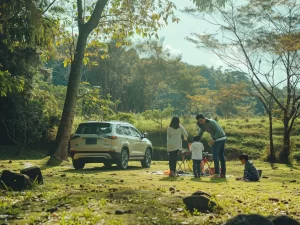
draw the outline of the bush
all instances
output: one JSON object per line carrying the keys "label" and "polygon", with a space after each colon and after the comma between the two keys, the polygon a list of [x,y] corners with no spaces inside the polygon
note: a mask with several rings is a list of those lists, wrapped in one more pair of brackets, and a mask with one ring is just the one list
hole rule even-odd
{"label": "bush", "polygon": [[293,159],[298,163],[300,163],[300,152],[295,152],[293,155]]}
{"label": "bush", "polygon": [[120,112],[116,114],[108,117],[108,120],[118,120],[127,122],[132,123],[136,122],[135,121],[135,118],[133,114]]}
{"label": "bush", "polygon": [[153,147],[153,160],[160,161],[165,161],[169,160],[169,158],[168,153],[166,148],[162,147]]}
{"label": "bush", "polygon": [[245,149],[241,149],[233,147],[227,147],[229,148],[225,148],[225,155],[228,161],[229,160],[237,160],[242,153],[246,153],[249,157],[250,160],[259,159],[261,157],[261,153],[260,151],[256,151]]}

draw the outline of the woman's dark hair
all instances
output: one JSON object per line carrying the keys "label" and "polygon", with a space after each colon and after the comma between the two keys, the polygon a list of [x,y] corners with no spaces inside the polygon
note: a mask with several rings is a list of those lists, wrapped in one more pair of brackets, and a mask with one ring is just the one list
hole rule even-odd
{"label": "woman's dark hair", "polygon": [[179,117],[173,117],[171,121],[170,126],[171,127],[175,129],[178,129],[180,127],[179,123],[180,125],[180,121]]}
{"label": "woman's dark hair", "polygon": [[242,153],[239,157],[240,161],[241,160],[245,159],[243,160],[248,161],[248,155],[244,153]]}

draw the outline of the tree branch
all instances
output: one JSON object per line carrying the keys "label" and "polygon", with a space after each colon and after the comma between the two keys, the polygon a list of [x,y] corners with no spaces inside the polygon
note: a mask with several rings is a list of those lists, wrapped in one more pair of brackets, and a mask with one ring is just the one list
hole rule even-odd
{"label": "tree branch", "polygon": [[92,32],[92,30],[96,28],[98,25],[102,15],[102,13],[105,7],[109,1],[110,0],[98,0],[92,14],[90,18],[85,25],[86,32],[88,33],[88,34]]}
{"label": "tree branch", "polygon": [[77,4],[78,16],[78,28],[80,29],[84,23],[83,16],[83,11],[82,0],[77,0]]}
{"label": "tree branch", "polygon": [[56,1],[57,0],[54,0],[46,7],[47,8],[43,10],[42,14],[45,14],[49,9]]}

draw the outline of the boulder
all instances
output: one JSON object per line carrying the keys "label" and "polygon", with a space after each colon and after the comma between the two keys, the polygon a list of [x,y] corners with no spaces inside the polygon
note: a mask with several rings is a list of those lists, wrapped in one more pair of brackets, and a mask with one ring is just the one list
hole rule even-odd
{"label": "boulder", "polygon": [[263,216],[256,214],[249,214],[247,215],[241,214],[231,219],[224,224],[225,225],[273,225],[272,221],[271,221],[267,218]]}
{"label": "boulder", "polygon": [[188,210],[192,211],[196,210],[199,212],[209,212],[213,211],[217,204],[213,201],[207,196],[203,195],[193,195],[191,196],[185,197],[183,200],[184,203],[188,209]]}
{"label": "boulder", "polygon": [[211,195],[207,193],[200,190],[198,191],[197,191],[191,195],[200,196],[204,196],[202,195],[206,196],[211,197]]}
{"label": "boulder", "polygon": [[20,191],[31,188],[32,186],[33,185],[31,180],[27,175],[19,173],[15,173],[8,170],[4,170],[2,173],[0,180],[1,186],[2,187],[6,189],[11,189],[15,191]]}
{"label": "boulder", "polygon": [[43,178],[40,168],[36,166],[34,166],[32,167],[26,168],[20,171],[23,174],[27,175],[31,180],[31,181],[35,183],[35,182],[41,185],[42,183],[43,185]]}
{"label": "boulder", "polygon": [[283,216],[272,217],[274,218],[269,218],[273,223],[275,225],[300,225],[299,221],[296,220],[292,218],[285,215],[281,215]]}

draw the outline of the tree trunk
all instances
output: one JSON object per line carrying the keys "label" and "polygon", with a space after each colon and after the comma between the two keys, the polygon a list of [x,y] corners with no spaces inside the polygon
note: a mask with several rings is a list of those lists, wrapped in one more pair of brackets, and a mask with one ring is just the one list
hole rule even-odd
{"label": "tree trunk", "polygon": [[163,126],[162,121],[161,119],[160,126],[160,135],[162,146],[164,146],[164,142],[163,139],[162,134]]}
{"label": "tree trunk", "polygon": [[290,153],[291,143],[290,139],[289,124],[289,120],[285,115],[284,120],[284,135],[283,146],[280,155],[280,161],[283,163],[289,164],[290,162]]}
{"label": "tree trunk", "polygon": [[269,114],[269,151],[270,151],[268,156],[268,160],[270,163],[274,163],[276,161],[276,157],[275,152],[273,140],[273,127],[272,114],[271,112],[267,113]]}
{"label": "tree trunk", "polygon": [[54,147],[48,152],[48,156],[50,156],[56,160],[60,161],[67,160],[68,154],[67,150],[68,144],[71,134],[72,127],[76,111],[76,105],[78,96],[78,92],[81,76],[81,71],[87,40],[88,35],[84,34],[79,34],[77,43],[76,47],[76,51],[74,55],[74,59],[71,65],[70,75],[68,80],[68,84],[66,97],[63,110],[62,115],[57,134]]}

